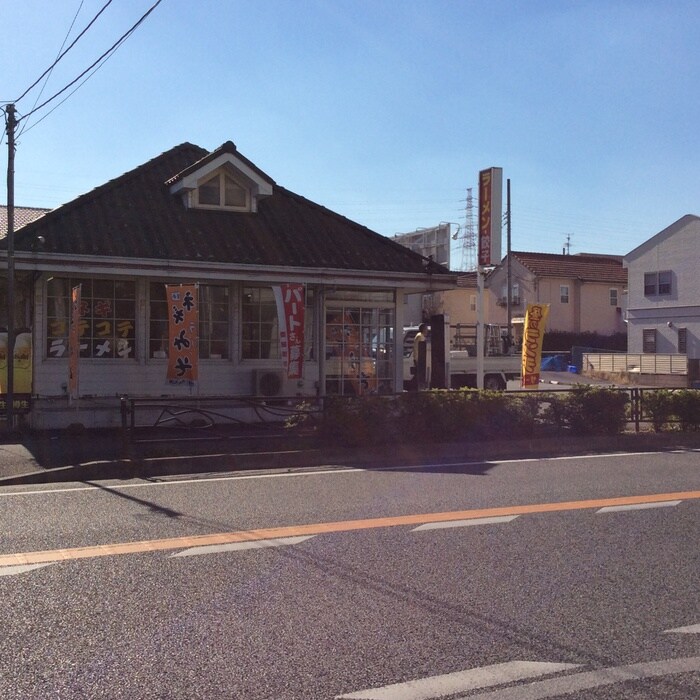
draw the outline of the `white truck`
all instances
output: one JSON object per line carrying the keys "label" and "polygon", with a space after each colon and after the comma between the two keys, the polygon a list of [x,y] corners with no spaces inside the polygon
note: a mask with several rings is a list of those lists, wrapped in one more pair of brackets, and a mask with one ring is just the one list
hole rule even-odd
{"label": "white truck", "polygon": [[[484,388],[488,390],[506,390],[507,381],[521,379],[521,354],[510,354],[503,328],[492,324],[484,324]],[[476,326],[460,325],[450,326],[449,380],[449,388],[456,389],[466,387],[477,388]],[[413,357],[413,340],[418,330],[418,325],[404,328],[403,382],[405,391],[415,388],[415,363]],[[426,380],[429,387],[431,368],[431,348],[428,340],[426,351]]]}

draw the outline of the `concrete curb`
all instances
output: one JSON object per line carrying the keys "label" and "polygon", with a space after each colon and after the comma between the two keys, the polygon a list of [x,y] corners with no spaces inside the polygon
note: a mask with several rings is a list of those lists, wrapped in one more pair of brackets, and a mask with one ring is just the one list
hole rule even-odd
{"label": "concrete curb", "polygon": [[466,443],[443,443],[423,445],[389,445],[370,448],[328,448],[185,455],[95,461],[29,472],[0,478],[0,486],[114,479],[151,478],[167,476],[251,470],[297,469],[306,467],[335,466],[350,466],[368,468],[383,466],[421,466],[441,461],[456,462],[485,462],[509,459],[543,458],[623,452],[639,452],[700,449],[700,433],[647,433],[581,438],[556,438]]}

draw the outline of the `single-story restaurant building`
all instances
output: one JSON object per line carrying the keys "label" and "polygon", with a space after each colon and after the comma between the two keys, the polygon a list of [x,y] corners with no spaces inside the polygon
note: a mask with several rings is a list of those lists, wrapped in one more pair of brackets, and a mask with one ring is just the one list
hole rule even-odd
{"label": "single-story restaurant building", "polygon": [[[395,242],[276,184],[229,141],[211,152],[186,142],[21,227],[14,235],[15,320],[14,377],[15,392],[27,391],[30,397],[18,410],[22,420],[34,429],[59,428],[78,422],[88,427],[118,426],[120,396],[151,398],[264,396],[315,397],[333,394],[390,393],[402,389],[402,332],[405,295],[453,288],[457,275]],[[175,382],[169,368],[173,351],[171,286],[188,285],[197,289],[197,350],[188,358],[196,363],[196,380]],[[295,316],[304,331],[284,328],[283,295],[304,309]],[[2,317],[7,313],[7,276],[2,281]],[[7,263],[7,239],[0,242],[0,255]]]}

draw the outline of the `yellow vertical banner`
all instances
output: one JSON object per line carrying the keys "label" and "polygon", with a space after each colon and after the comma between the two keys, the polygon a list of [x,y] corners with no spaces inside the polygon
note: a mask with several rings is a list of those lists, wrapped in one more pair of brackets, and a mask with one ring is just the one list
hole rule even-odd
{"label": "yellow vertical banner", "polygon": [[527,304],[523,335],[522,352],[521,387],[536,387],[539,383],[543,341],[546,323],[549,312],[549,304]]}
{"label": "yellow vertical banner", "polygon": [[181,384],[191,384],[197,381],[198,377],[199,304],[198,299],[198,284],[180,284],[178,285],[166,285],[166,297],[168,305],[169,319],[169,337],[167,379],[168,383]]}
{"label": "yellow vertical banner", "polygon": [[68,390],[70,400],[77,400],[79,397],[79,367],[81,311],[81,284],[71,289],[71,313],[69,331],[69,367]]}

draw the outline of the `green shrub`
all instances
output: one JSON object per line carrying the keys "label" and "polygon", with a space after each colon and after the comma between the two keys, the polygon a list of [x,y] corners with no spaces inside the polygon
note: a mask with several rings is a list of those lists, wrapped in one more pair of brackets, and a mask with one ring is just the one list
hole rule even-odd
{"label": "green shrub", "polygon": [[642,394],[642,414],[650,419],[655,432],[660,432],[666,427],[674,412],[674,398],[672,392],[668,390],[662,389],[660,390],[645,390]]}
{"label": "green shrub", "polygon": [[557,409],[559,413],[559,424],[575,435],[613,435],[621,433],[624,429],[628,420],[627,409],[629,398],[626,393],[592,386],[577,385],[569,392],[557,398]]}
{"label": "green shrub", "polygon": [[672,412],[678,419],[682,430],[697,430],[700,425],[700,391],[691,389],[685,389],[674,391],[671,398]]}
{"label": "green shrub", "polygon": [[[320,433],[327,444],[351,446],[467,440],[515,439],[562,432],[578,435],[614,435],[623,431],[628,421],[627,405],[630,400],[625,392],[586,386],[579,386],[568,392],[535,392],[517,395],[504,393],[465,389],[457,391],[436,390],[404,393],[394,396],[329,397],[325,401]],[[681,411],[685,424],[697,427],[700,422],[700,392],[694,392],[679,402],[675,411]],[[662,401],[657,399],[657,404],[650,403],[647,410],[652,411]]]}

